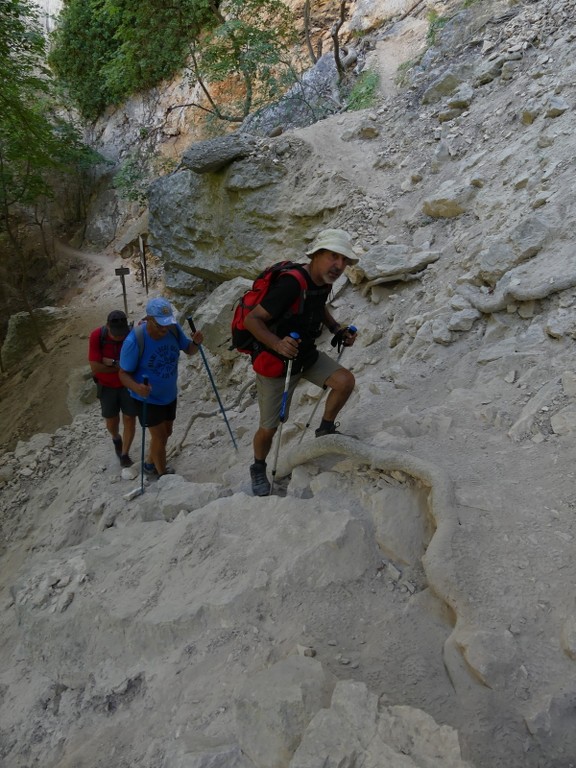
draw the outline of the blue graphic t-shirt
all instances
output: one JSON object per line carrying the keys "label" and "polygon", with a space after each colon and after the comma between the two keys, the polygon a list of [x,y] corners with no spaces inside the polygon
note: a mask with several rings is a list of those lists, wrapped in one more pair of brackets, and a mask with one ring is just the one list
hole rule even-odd
{"label": "blue graphic t-shirt", "polygon": [[[180,326],[176,324],[177,336],[170,330],[161,340],[155,340],[151,338],[146,329],[146,324],[142,324],[144,331],[143,335],[144,347],[141,355],[134,330],[131,331],[124,341],[121,352],[120,361],[120,367],[124,370],[130,372],[135,380],[140,383],[146,375],[152,388],[147,402],[159,405],[166,405],[177,398],[177,389],[178,362],[180,351],[187,349],[191,341],[184,333]],[[131,391],[131,395],[136,399],[143,400],[140,396]]]}

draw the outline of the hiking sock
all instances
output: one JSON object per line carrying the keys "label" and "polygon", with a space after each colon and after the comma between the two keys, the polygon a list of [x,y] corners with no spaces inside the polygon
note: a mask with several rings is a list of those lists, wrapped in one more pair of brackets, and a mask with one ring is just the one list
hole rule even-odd
{"label": "hiking sock", "polygon": [[122,439],[119,435],[118,437],[112,438],[116,455],[120,458],[122,454]]}

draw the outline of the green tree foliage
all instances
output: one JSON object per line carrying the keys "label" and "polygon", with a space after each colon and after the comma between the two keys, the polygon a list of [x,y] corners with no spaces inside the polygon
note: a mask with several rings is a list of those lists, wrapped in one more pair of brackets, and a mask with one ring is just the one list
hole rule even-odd
{"label": "green tree foliage", "polygon": [[114,38],[119,45],[110,61],[102,67],[104,79],[114,100],[120,100],[128,94],[152,87],[184,67],[188,53],[189,39],[199,34],[203,26],[217,22],[218,16],[216,7],[206,0],[179,0],[175,2],[160,0],[150,3],[139,0],[105,0],[104,8],[110,19],[117,23]]}
{"label": "green tree foliage", "polygon": [[[201,86],[209,104],[208,111],[221,119],[240,122],[253,110],[278,98],[288,85],[294,82],[294,71],[291,64],[291,46],[297,41],[293,16],[285,4],[279,0],[229,0],[226,5],[226,19],[192,42],[192,76]],[[237,85],[237,98],[229,89],[226,95],[226,110],[219,106],[211,90],[211,85],[231,79]]]}
{"label": "green tree foliage", "polygon": [[39,27],[38,10],[32,0],[0,0],[0,210],[16,203],[22,205],[33,204],[39,196],[51,194],[47,172],[55,169],[69,170],[78,164],[91,162],[93,156],[82,144],[74,127],[57,116],[56,101],[52,97],[49,73],[44,66],[45,42]]}
{"label": "green tree foliage", "polygon": [[184,67],[191,39],[199,34],[201,29],[217,23],[221,19],[216,0],[65,0],[52,41],[49,63],[84,117],[92,120],[99,116],[108,105],[118,104],[131,94],[152,87]]}
{"label": "green tree foliage", "polygon": [[365,70],[358,77],[351,90],[347,100],[349,111],[356,111],[372,107],[376,101],[379,82],[379,77],[377,73],[369,70]]}
{"label": "green tree foliage", "polygon": [[448,17],[441,16],[433,9],[428,12],[427,17],[429,24],[429,26],[426,38],[428,44],[432,46],[436,44],[439,31],[448,23],[449,19]]}
{"label": "green tree foliage", "polygon": [[2,172],[0,179],[0,201],[3,207],[13,199],[23,199],[37,192],[38,178],[29,178],[28,165],[43,166],[51,164],[50,154],[44,150],[44,142],[51,139],[51,131],[43,113],[43,104],[47,91],[47,80],[43,77],[42,60],[44,41],[37,27],[37,11],[26,3],[15,0],[0,0],[0,160]]}
{"label": "green tree foliage", "polygon": [[[92,154],[82,145],[74,128],[57,117],[50,91],[50,80],[43,66],[45,50],[44,38],[40,30],[37,7],[32,0],[0,0],[0,244],[0,267],[7,276],[2,285],[5,299],[15,294],[32,316],[30,268],[23,244],[26,228],[34,219],[34,207],[43,199],[49,198],[52,193],[52,183],[58,174],[74,171],[92,159]],[[5,301],[5,305],[12,306],[13,301]]]}
{"label": "green tree foliage", "polygon": [[[118,104],[132,94],[152,87],[185,68],[187,61],[192,60],[192,79],[200,84],[209,106],[197,104],[220,119],[241,120],[257,105],[276,98],[285,86],[289,48],[294,39],[294,23],[287,6],[280,0],[228,0],[225,4],[215,0],[66,0],[53,39],[49,63],[84,117],[91,120],[99,116],[108,105]],[[216,84],[232,78],[237,99],[231,111],[219,108],[211,89]]]}
{"label": "green tree foliage", "polygon": [[103,0],[67,0],[62,10],[52,42],[52,47],[47,62],[63,84],[70,97],[85,118],[94,119],[114,100],[102,73],[102,67],[112,60],[120,44],[115,38],[115,25],[104,9]]}
{"label": "green tree foliage", "polygon": [[114,178],[114,186],[120,198],[143,205],[146,203],[148,187],[154,178],[173,172],[177,164],[176,160],[163,157],[148,151],[145,144],[141,144],[130,151],[123,161],[120,168]]}

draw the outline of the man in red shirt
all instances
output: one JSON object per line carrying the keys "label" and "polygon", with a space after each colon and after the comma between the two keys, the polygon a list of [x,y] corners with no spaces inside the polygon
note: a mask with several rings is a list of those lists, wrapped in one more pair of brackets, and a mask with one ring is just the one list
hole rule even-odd
{"label": "man in red shirt", "polygon": [[[121,382],[118,373],[121,347],[130,330],[125,312],[114,310],[108,316],[106,326],[93,330],[89,338],[89,353],[88,358],[93,375],[97,385],[102,415],[105,420],[106,427],[112,438],[115,451],[122,467],[129,467],[134,463],[128,454],[134,438],[138,411],[138,404]],[[122,413],[123,435],[119,435],[120,419],[120,412]]]}

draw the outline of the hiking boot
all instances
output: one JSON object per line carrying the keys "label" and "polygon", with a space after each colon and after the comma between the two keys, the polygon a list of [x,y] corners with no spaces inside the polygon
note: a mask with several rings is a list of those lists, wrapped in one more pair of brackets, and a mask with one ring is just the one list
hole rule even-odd
{"label": "hiking boot", "polygon": [[120,457],[120,466],[123,468],[127,468],[132,466],[134,462],[133,461],[128,454],[122,454]]}
{"label": "hiking boot", "polygon": [[158,477],[162,476],[166,474],[175,474],[175,469],[169,466],[166,466],[165,473],[159,474],[154,464],[152,463],[144,463],[143,468],[144,474],[154,477]]}
{"label": "hiking boot", "polygon": [[252,485],[252,491],[255,496],[266,496],[270,494],[271,487],[266,475],[266,464],[254,464],[250,466],[250,474]]}
{"label": "hiking boot", "polygon": [[315,430],[315,438],[321,437],[326,435],[337,434],[343,434],[338,431],[337,427],[339,427],[339,423],[335,422],[330,427],[324,428],[320,427]]}
{"label": "hiking boot", "polygon": [[120,459],[122,455],[122,438],[118,437],[112,439],[114,445],[114,449],[116,454]]}

